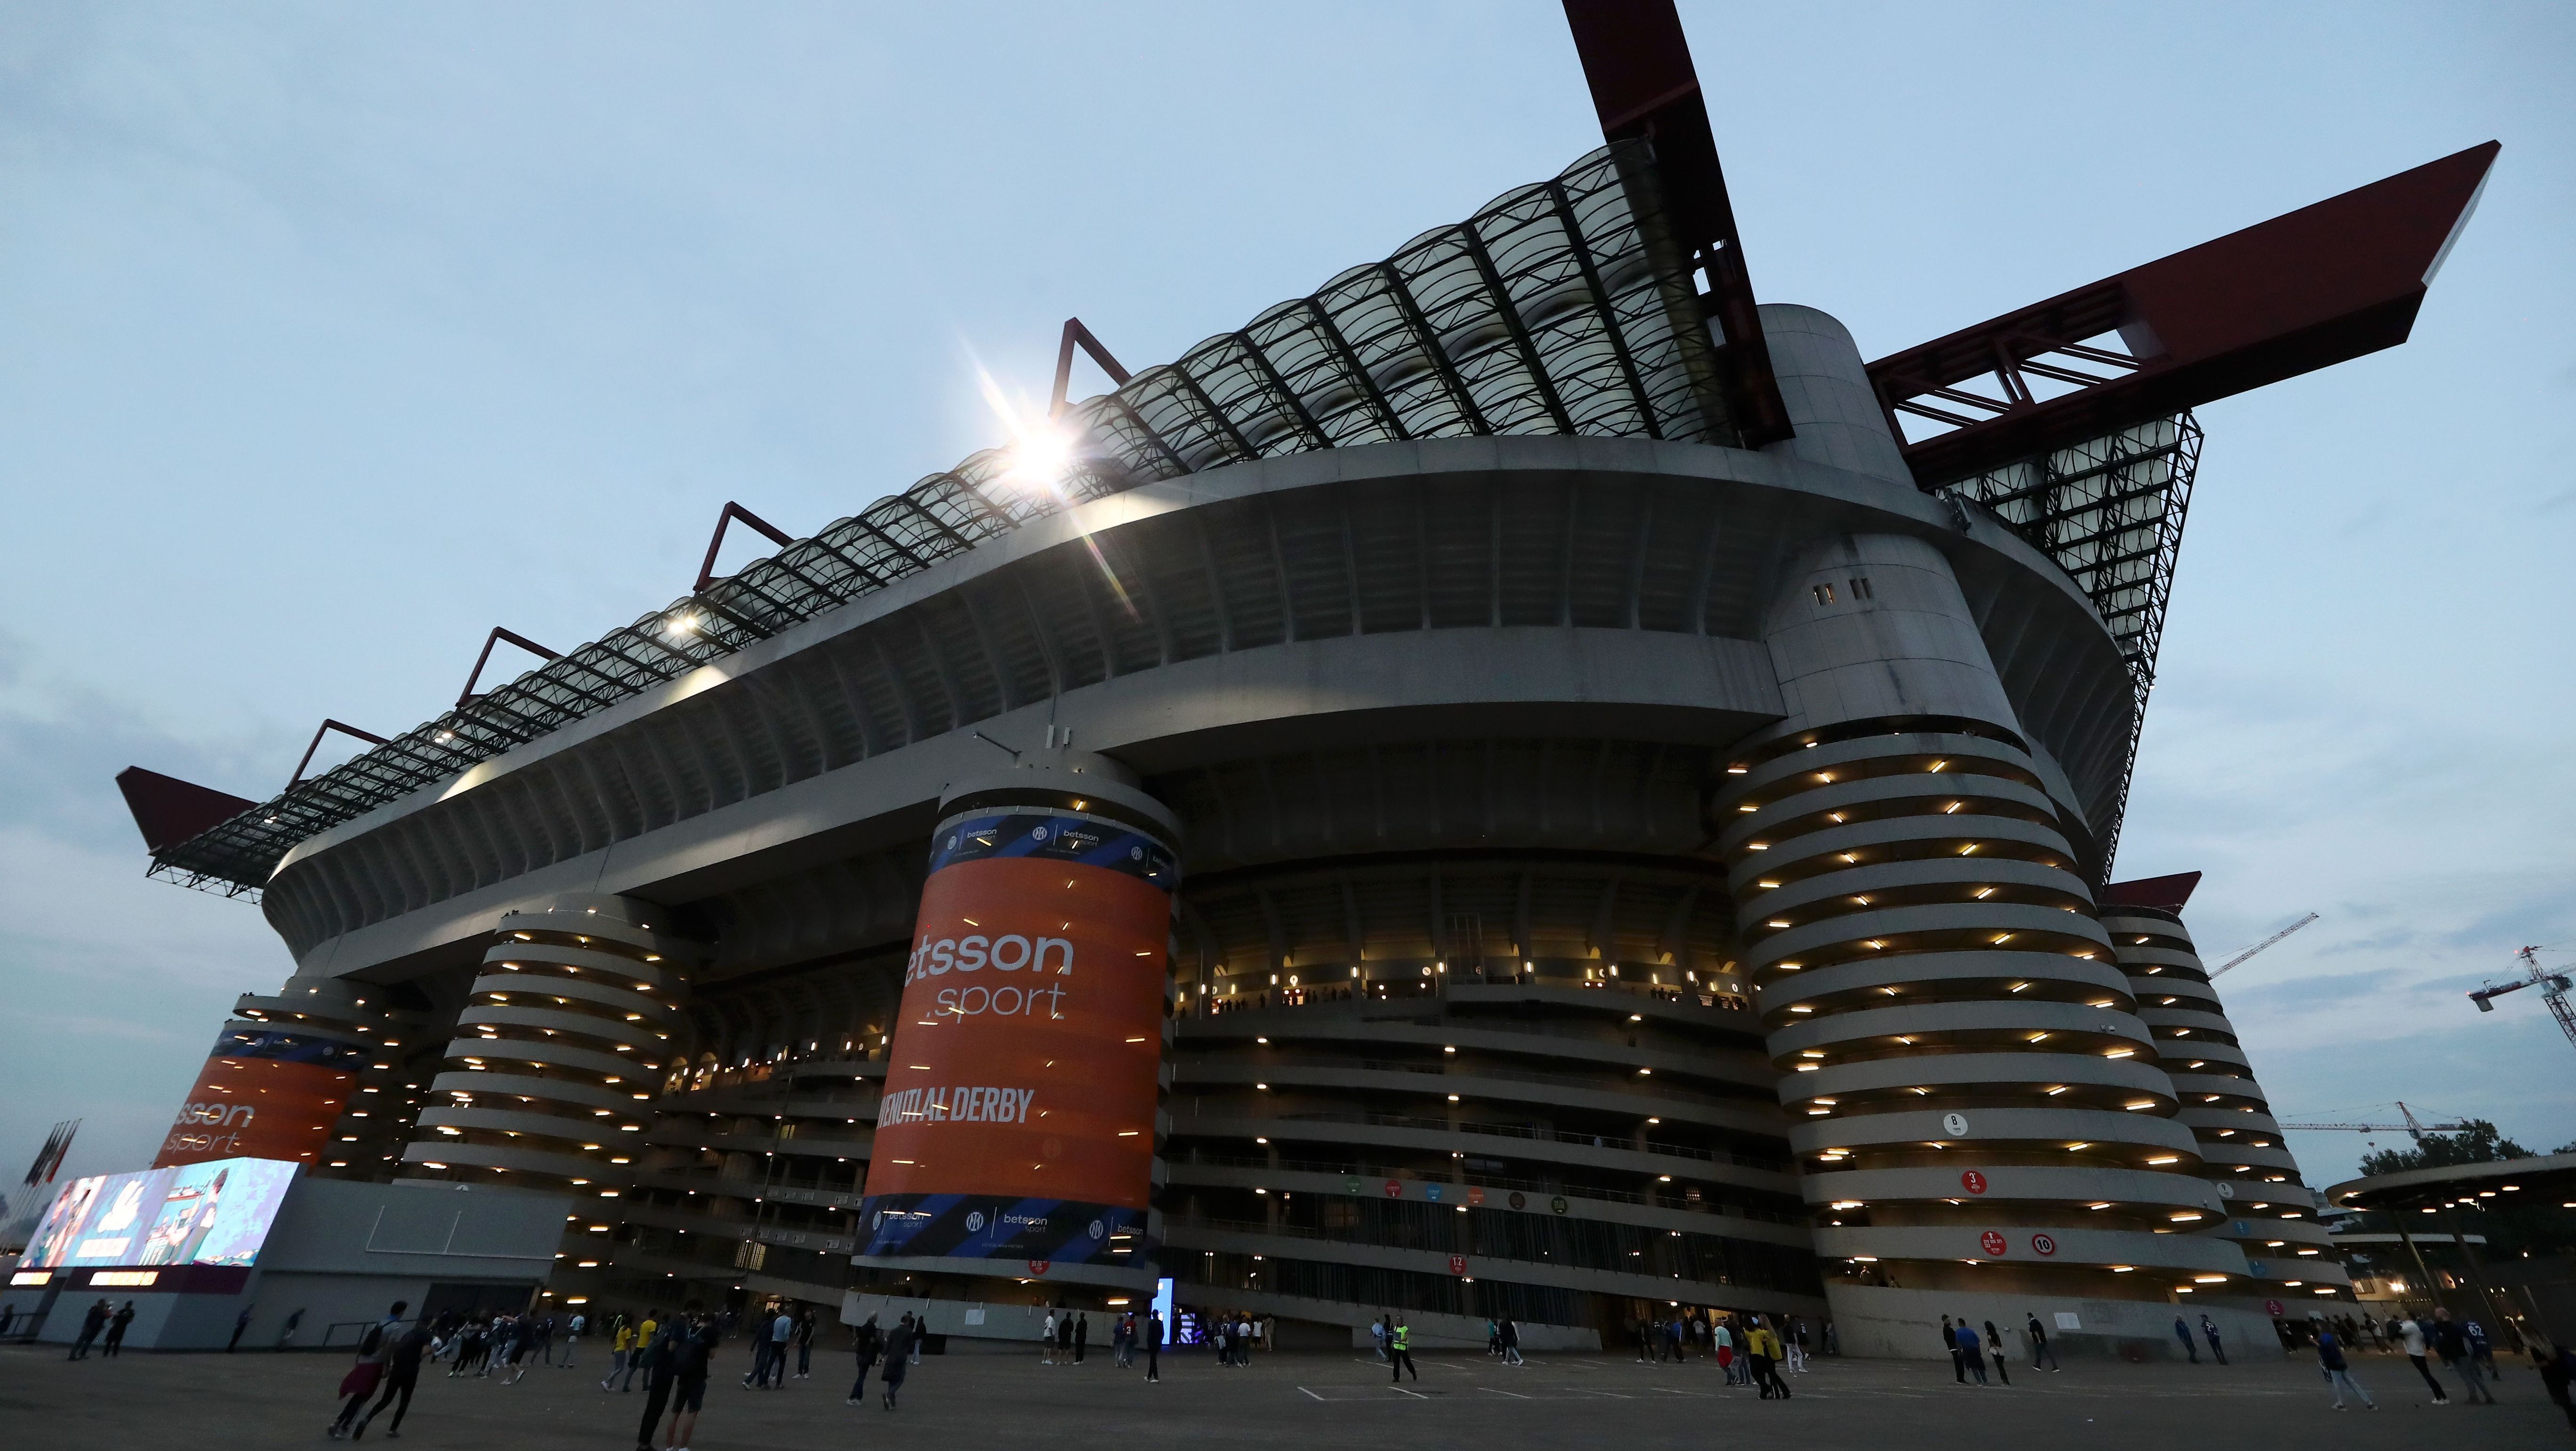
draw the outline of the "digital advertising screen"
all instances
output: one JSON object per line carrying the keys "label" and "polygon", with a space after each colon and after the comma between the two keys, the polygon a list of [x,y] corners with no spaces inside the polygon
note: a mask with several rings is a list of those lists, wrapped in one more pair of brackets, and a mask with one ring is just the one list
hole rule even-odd
{"label": "digital advertising screen", "polygon": [[368,1064],[367,1049],[332,1038],[282,1031],[228,1027],[219,1037],[175,1118],[153,1167],[244,1157],[315,1161],[348,1102],[357,1072]]}
{"label": "digital advertising screen", "polygon": [[257,1257],[298,1168],[294,1162],[252,1158],[235,1158],[79,1179],[61,1191],[37,1227],[19,1268],[24,1270],[114,1267],[250,1267]]}
{"label": "digital advertising screen", "polygon": [[1112,1264],[1141,1250],[1155,1140],[1171,907],[1178,863],[1163,844],[1118,822],[1024,808],[972,814],[943,823],[935,840],[905,982],[861,1212],[860,1256],[1026,1260],[1035,1275],[1054,1262]]}

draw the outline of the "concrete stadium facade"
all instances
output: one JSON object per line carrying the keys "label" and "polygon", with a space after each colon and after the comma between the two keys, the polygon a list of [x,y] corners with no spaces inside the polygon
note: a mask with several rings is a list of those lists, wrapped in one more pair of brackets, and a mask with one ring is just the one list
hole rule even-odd
{"label": "concrete stadium facade", "polygon": [[[1915,487],[1843,328],[1809,308],[1762,311],[1798,433],[1763,450],[1646,439],[1483,436],[1325,449],[1225,466],[1072,506],[295,847],[266,886],[265,909],[299,959],[299,977],[252,1016],[349,1007],[371,982],[436,1028],[385,1058],[386,1088],[425,1103],[401,1146],[353,1135],[343,1168],[598,1186],[604,1283],[841,1297],[927,831],[952,784],[992,774],[1000,741],[1042,782],[1079,765],[1177,817],[1183,860],[1157,1204],[1158,1258],[1184,1298],[1345,1329],[1403,1307],[1427,1335],[1468,1337],[1497,1312],[1573,1344],[1675,1303],[1838,1320],[1849,1349],[1919,1353],[1936,1303],[2008,1291],[2019,1313],[2188,1297],[2241,1309],[2281,1278],[2227,1224],[2209,1134],[2270,1126],[2177,919],[2099,905],[2092,889],[2137,707],[2121,652],[2067,574],[2008,527]],[[1101,1288],[861,1273],[859,1290],[1012,1302]],[[2234,1204],[2306,1202],[2278,1140],[2236,1153]],[[2178,1079],[2169,1034],[2189,1027],[2196,1060]],[[2339,1266],[2292,1263],[2309,1285],[2337,1282]]]}
{"label": "concrete stadium facade", "polygon": [[[136,769],[119,777],[160,876],[260,901],[297,967],[279,992],[243,997],[204,1082],[236,1051],[365,1061],[315,1173],[540,1184],[586,1204],[557,1292],[662,1301],[743,1293],[930,1311],[935,1331],[1019,1337],[1039,1303],[1117,1305],[1167,1275],[1183,1304],[1248,1310],[1329,1340],[1400,1309],[1424,1340],[1481,1342],[1487,1317],[1512,1317],[1530,1345],[1590,1345],[1685,1306],[1833,1322],[1846,1352],[1938,1356],[1942,1315],[2163,1348],[2178,1311],[2259,1336],[2290,1300],[2350,1292],[2169,884],[2109,880],[2200,439],[2190,406],[2401,342],[2497,151],[2493,142],[1874,362],[1823,312],[1755,302],[1682,36],[1668,5],[1568,6],[1608,144],[1565,170],[1133,376],[1069,321],[1052,413],[1012,447],[985,451],[799,540],[727,504],[782,548],[670,605],[479,695],[260,804]],[[859,1221],[935,824],[991,802],[1138,830],[1177,857],[1146,1230],[1102,1267],[871,1259]],[[1079,403],[1062,396],[1077,343],[1118,386]]]}

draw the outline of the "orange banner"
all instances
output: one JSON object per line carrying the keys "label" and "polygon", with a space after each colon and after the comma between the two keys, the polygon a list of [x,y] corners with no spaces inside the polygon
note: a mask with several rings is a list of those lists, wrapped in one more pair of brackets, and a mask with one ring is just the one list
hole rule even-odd
{"label": "orange banner", "polygon": [[227,1031],[186,1097],[152,1166],[158,1168],[216,1159],[246,1157],[316,1164],[348,1102],[356,1066],[364,1061],[363,1051],[323,1039],[281,1033]]}
{"label": "orange banner", "polygon": [[952,1195],[1069,1201],[1142,1210],[1148,1204],[1165,995],[1169,897],[1162,887],[1131,873],[1080,862],[1021,856],[954,861],[933,872],[925,885],[865,1191],[866,1195]]}

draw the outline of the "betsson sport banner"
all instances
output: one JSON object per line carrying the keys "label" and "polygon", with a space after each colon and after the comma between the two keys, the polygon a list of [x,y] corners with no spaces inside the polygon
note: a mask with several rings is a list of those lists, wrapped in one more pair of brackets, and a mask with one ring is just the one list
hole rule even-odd
{"label": "betsson sport banner", "polygon": [[346,1105],[358,1071],[368,1065],[365,1049],[332,1039],[279,1031],[227,1029],[218,1039],[152,1164],[156,1168],[237,1157],[289,1160],[315,1165]]}
{"label": "betsson sport banner", "polygon": [[914,937],[861,1210],[861,1255],[1112,1264],[1143,1255],[1161,1054],[1169,922],[1178,862],[1158,840],[1100,818],[1026,809],[969,815],[943,824],[936,837]]}

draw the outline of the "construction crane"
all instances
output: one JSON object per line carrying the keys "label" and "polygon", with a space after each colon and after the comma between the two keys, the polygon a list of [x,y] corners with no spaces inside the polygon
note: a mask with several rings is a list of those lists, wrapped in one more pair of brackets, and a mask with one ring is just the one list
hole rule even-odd
{"label": "construction crane", "polygon": [[2407,1132],[2419,1145],[2428,1132],[2452,1132],[2465,1131],[2470,1127],[2468,1123],[2459,1121],[2445,1122],[2428,1125],[2422,1123],[2401,1100],[2395,1103],[2404,1122],[2398,1124],[2374,1123],[2282,1123],[2278,1126],[2285,1131],[2320,1131]]}
{"label": "construction crane", "polygon": [[2468,995],[2481,1012],[2492,1012],[2494,998],[2532,986],[2541,987],[2541,996],[2572,1045],[2576,1045],[2576,1010],[2572,1010],[2567,1000],[2572,981],[2567,974],[2549,972],[2537,962],[2537,953],[2543,949],[2537,946],[2524,946],[2516,952],[2525,969],[2525,976],[2500,986],[2491,982]]}
{"label": "construction crane", "polygon": [[2235,968],[2319,919],[2319,914],[2311,912],[2254,945],[2239,952],[2208,973],[2208,978],[2213,979]]}

